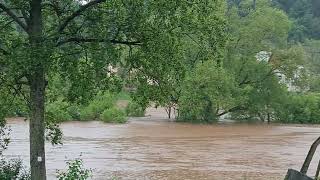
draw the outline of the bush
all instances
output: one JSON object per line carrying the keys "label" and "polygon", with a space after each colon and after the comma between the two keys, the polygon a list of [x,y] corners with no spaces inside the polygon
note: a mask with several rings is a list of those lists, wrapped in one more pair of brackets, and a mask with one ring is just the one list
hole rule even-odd
{"label": "bush", "polygon": [[69,114],[68,110],[69,104],[61,99],[59,99],[46,105],[46,116],[49,120],[57,122],[61,122],[65,121],[72,120],[72,116]]}
{"label": "bush", "polygon": [[320,123],[320,94],[302,94],[298,95],[291,95],[286,102],[283,103],[281,108],[277,109],[275,113],[278,120],[279,121],[285,123],[312,123],[310,124]]}
{"label": "bush", "polygon": [[104,93],[100,93],[90,102],[88,106],[83,108],[80,112],[80,120],[94,120],[100,117],[100,114],[106,109],[113,107],[115,103],[116,99],[114,95],[108,92]]}
{"label": "bush", "polygon": [[80,159],[75,159],[77,160],[67,162],[67,164],[68,166],[66,171],[65,172],[61,171],[58,171],[57,179],[60,180],[84,180],[88,179],[91,175],[92,174],[92,170],[90,169],[85,169],[83,166],[83,161]]}
{"label": "bush", "polygon": [[4,150],[8,148],[7,147],[10,142],[10,137],[11,129],[7,126],[4,124],[2,124],[6,122],[1,122],[1,118],[0,120],[0,156],[1,156]]}
{"label": "bush", "polygon": [[3,180],[27,180],[31,179],[30,174],[29,172],[24,169],[23,165],[21,160],[15,160],[7,161],[3,159],[1,159],[0,162],[0,179]]}
{"label": "bush", "polygon": [[100,119],[105,122],[110,123],[125,123],[127,122],[127,118],[125,112],[119,109],[115,108],[109,108],[111,109],[107,109],[101,114]]}
{"label": "bush", "polygon": [[72,120],[79,120],[80,118],[80,107],[76,105],[71,105],[67,110],[69,114],[72,118]]}
{"label": "bush", "polygon": [[93,108],[86,107],[80,110],[80,120],[85,121],[91,120],[95,120],[96,118],[96,113]]}
{"label": "bush", "polygon": [[0,106],[1,104],[0,111],[0,119],[2,119],[4,117],[27,117],[28,113],[28,108],[25,101],[22,97],[18,96],[16,96],[13,94],[1,88],[4,88],[0,86]]}
{"label": "bush", "polygon": [[144,117],[145,115],[145,108],[143,107],[139,104],[135,102],[130,102],[126,108],[126,112],[127,116],[134,117]]}
{"label": "bush", "polygon": [[131,99],[130,94],[124,91],[120,91],[122,92],[118,93],[117,98],[119,100],[125,100],[130,101]]}

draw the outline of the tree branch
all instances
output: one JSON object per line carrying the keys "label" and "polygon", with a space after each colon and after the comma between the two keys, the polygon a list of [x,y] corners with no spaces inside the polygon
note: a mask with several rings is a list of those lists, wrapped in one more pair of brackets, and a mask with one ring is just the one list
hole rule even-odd
{"label": "tree branch", "polygon": [[228,113],[240,110],[246,110],[246,108],[245,107],[238,106],[234,107],[219,114],[216,115],[219,117]]}
{"label": "tree branch", "polygon": [[2,3],[0,3],[0,9],[2,9],[5,13],[6,11],[6,14],[12,18],[18,25],[23,28],[26,33],[27,31],[27,25],[23,22],[21,21],[19,17],[8,8]]}
{"label": "tree branch", "polygon": [[0,52],[4,55],[9,55],[9,52],[5,50],[0,47]]}
{"label": "tree branch", "polygon": [[82,6],[76,11],[74,12],[68,17],[66,19],[60,26],[58,30],[59,33],[63,32],[66,27],[67,27],[70,22],[78,16],[82,14],[85,10],[93,6],[106,1],[107,0],[94,0]]}
{"label": "tree branch", "polygon": [[29,20],[29,16],[26,10],[21,10],[21,13],[23,17],[24,18],[26,23],[28,24]]}
{"label": "tree branch", "polygon": [[58,2],[59,4],[59,1],[55,1],[53,2],[44,2],[42,5],[43,8],[47,7],[53,10],[57,16],[58,17],[60,17],[62,13],[62,9],[60,8]]}
{"label": "tree branch", "polygon": [[64,44],[73,42],[80,43],[93,43],[95,42],[100,43],[104,43],[121,44],[131,46],[139,46],[143,44],[139,41],[128,41],[114,40],[106,39],[88,38],[78,37],[74,37],[72,38],[71,38],[58,42],[57,46],[63,45]]}

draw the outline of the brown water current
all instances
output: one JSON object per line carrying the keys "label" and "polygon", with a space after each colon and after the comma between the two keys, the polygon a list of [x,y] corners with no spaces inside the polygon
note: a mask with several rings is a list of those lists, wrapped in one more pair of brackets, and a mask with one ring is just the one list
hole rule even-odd
{"label": "brown water current", "polygon": [[[161,116],[155,116],[150,117],[131,119],[128,124],[120,125],[105,124],[100,122],[68,122],[61,125],[64,135],[64,146],[52,146],[49,142],[46,146],[47,166],[49,179],[54,179],[57,169],[64,169],[66,160],[77,158],[81,155],[86,167],[92,168],[94,174],[93,179],[101,180],[110,179],[113,175],[121,179],[130,179],[147,180],[151,179],[176,180],[206,180],[243,179],[262,180],[283,179],[288,168],[300,169],[311,144],[320,134],[320,126],[271,125],[220,124],[212,125],[200,125],[184,124],[161,120]],[[4,155],[10,158],[21,157],[28,166],[29,147],[28,138],[28,123],[19,119],[10,119],[8,122],[12,129],[12,142]],[[320,156],[318,151],[308,174],[314,175],[316,166]]]}

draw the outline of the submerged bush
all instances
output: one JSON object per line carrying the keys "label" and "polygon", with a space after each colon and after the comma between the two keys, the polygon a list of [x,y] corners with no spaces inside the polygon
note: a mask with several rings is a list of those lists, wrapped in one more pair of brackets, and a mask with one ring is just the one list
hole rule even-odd
{"label": "submerged bush", "polygon": [[23,166],[22,161],[20,160],[15,160],[7,161],[3,159],[0,159],[0,179],[3,180],[29,180],[31,179],[30,174]]}
{"label": "submerged bush", "polygon": [[90,169],[85,169],[83,166],[83,161],[80,159],[75,159],[77,160],[67,162],[67,170],[65,171],[58,171],[57,179],[60,180],[85,180],[89,178],[92,174],[92,170]]}
{"label": "submerged bush", "polygon": [[83,120],[94,120],[99,118],[101,113],[105,110],[113,107],[115,104],[116,99],[114,95],[108,92],[104,93],[100,93],[95,97],[93,101],[90,102],[88,106],[84,107],[80,112],[80,119]]}
{"label": "submerged bush", "polygon": [[72,116],[68,113],[69,104],[61,99],[59,99],[55,101],[47,104],[46,107],[46,117],[52,121],[58,122],[69,121],[67,120],[72,120]]}
{"label": "submerged bush", "polygon": [[115,108],[109,108],[111,109],[107,109],[101,114],[100,119],[105,122],[110,123],[126,123],[127,121],[126,113],[122,110]]}
{"label": "submerged bush", "polygon": [[278,121],[285,123],[310,123],[314,124],[316,123],[320,123],[320,94],[295,94],[297,95],[293,95],[289,96],[288,100],[282,104],[282,108],[278,108],[275,113]]}
{"label": "submerged bush", "polygon": [[96,115],[95,111],[91,108],[86,107],[80,110],[80,120],[86,121],[91,120],[95,120],[96,116]]}
{"label": "submerged bush", "polygon": [[[67,102],[62,100],[62,98],[55,101],[51,102],[46,105],[46,118],[51,122],[57,123],[70,120],[81,120],[85,121],[90,120],[97,120],[101,119],[107,122],[121,123],[126,122],[126,115],[124,111],[113,108],[116,106],[116,101],[119,97],[123,97],[125,95],[117,95],[107,92],[99,92],[90,103],[85,106],[80,106],[76,104],[70,104]],[[135,109],[134,113],[144,114],[144,112],[140,112],[136,110],[137,108],[135,105],[133,108],[131,109]],[[109,118],[108,115],[113,115]]]}
{"label": "submerged bush", "polygon": [[139,104],[135,102],[130,102],[126,108],[126,112],[127,116],[134,117],[144,117],[145,115],[145,108],[143,107]]}
{"label": "submerged bush", "polygon": [[72,120],[79,120],[80,118],[80,112],[81,108],[79,106],[75,105],[71,105],[67,110],[69,114],[72,118]]}

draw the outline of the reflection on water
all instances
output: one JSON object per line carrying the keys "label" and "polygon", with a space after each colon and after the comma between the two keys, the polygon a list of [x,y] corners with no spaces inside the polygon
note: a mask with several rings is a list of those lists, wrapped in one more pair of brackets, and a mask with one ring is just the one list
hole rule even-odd
{"label": "reflection on water", "polygon": [[[234,124],[222,125],[198,125],[182,124],[166,121],[156,121],[143,118],[146,120],[132,119],[128,124],[120,125],[112,125],[99,122],[69,122],[61,125],[64,133],[64,146],[53,147],[48,143],[46,147],[47,155],[47,167],[50,179],[54,179],[55,169],[62,169],[65,165],[65,160],[77,158],[81,154],[86,166],[94,169],[94,179],[105,179],[112,176],[117,176],[121,179],[166,179],[170,180],[181,179],[233,179],[283,179],[287,168],[299,169],[311,144],[320,134],[320,127],[312,127],[253,125],[238,125]],[[9,148],[4,154],[8,157],[21,157],[27,164],[29,155],[28,132],[28,123],[18,119],[10,119],[9,123],[13,130],[12,134],[13,138]],[[312,163],[310,174],[313,176],[319,156]]]}

